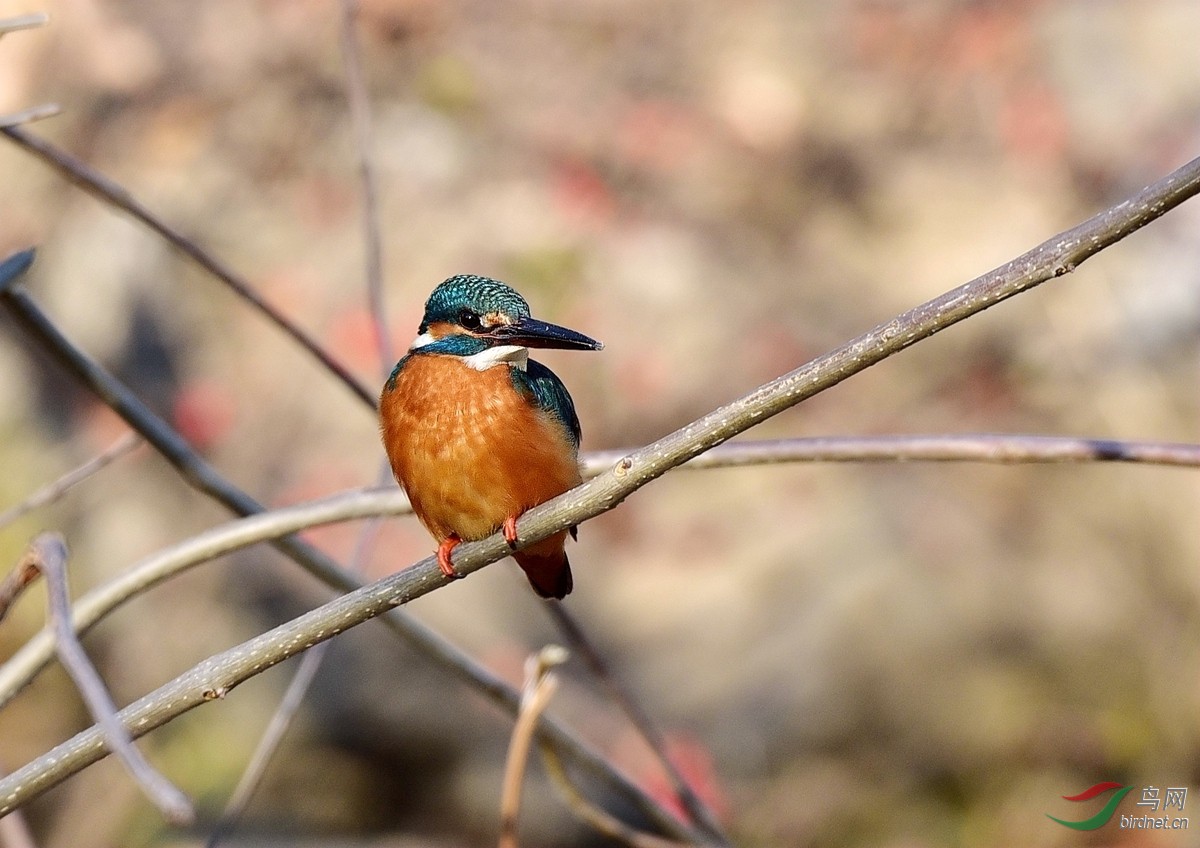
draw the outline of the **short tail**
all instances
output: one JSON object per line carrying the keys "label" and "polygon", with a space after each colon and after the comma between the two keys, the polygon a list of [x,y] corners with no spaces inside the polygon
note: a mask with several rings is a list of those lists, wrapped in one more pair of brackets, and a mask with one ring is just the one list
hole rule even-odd
{"label": "short tail", "polygon": [[568,559],[565,553],[561,550],[551,555],[536,555],[526,551],[519,552],[513,556],[526,575],[533,589],[542,597],[562,599],[573,590],[573,578]]}

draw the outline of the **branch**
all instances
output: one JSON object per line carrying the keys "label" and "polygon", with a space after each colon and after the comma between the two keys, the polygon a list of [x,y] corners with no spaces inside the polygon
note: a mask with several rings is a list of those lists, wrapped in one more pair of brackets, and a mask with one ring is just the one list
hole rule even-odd
{"label": "branch", "polygon": [[568,642],[572,651],[579,654],[606,691],[609,697],[625,714],[661,763],[676,796],[690,819],[714,840],[728,844],[714,813],[696,793],[669,756],[665,740],[647,713],[614,675],[600,652],[586,635],[576,618],[570,615],[563,604],[551,601],[543,604]]}
{"label": "branch", "polygon": [[[346,77],[345,83],[357,148],[362,194],[368,304],[385,378],[395,360],[386,323],[386,313],[383,302],[383,242],[381,232],[376,171],[372,150],[371,114],[359,43],[355,31],[358,8],[357,0],[342,0],[342,16],[340,34]],[[376,400],[373,395],[370,402],[373,408]]]}
{"label": "branch", "polygon": [[200,267],[215,277],[296,342],[335,376],[361,400],[374,409],[377,396],[359,381],[301,328],[260,296],[247,281],[198,244],[164,221],[133,197],[127,190],[67,152],[17,126],[0,126],[0,133],[50,166],[68,180],[101,201],[126,213],[152,230]]}
{"label": "branch", "polygon": [[[1184,467],[1200,467],[1200,444],[1012,434],[943,434],[939,435],[906,435],[815,437],[726,443],[693,458],[679,467],[693,470],[802,462],[981,462],[1007,464],[1118,462]],[[630,454],[630,449],[588,453],[583,457],[585,477],[598,475]]]}
{"label": "branch", "polygon": [[67,548],[62,536],[56,533],[42,533],[33,540],[17,567],[16,572],[26,576],[24,582],[28,586],[30,571],[40,572],[46,580],[48,614],[60,661],[74,682],[98,727],[108,748],[115,753],[146,795],[170,822],[189,825],[194,819],[194,811],[190,801],[183,793],[152,767],[133,744],[131,737],[118,718],[115,703],[72,629],[70,619],[70,601],[66,568]]}
{"label": "branch", "polygon": [[558,687],[558,678],[551,670],[566,661],[569,653],[560,646],[548,645],[526,659],[524,684],[519,709],[512,733],[506,759],[502,785],[499,848],[517,848],[518,817],[521,803],[523,778],[526,771],[529,752],[537,724]]}
{"label": "branch", "polygon": [[[1000,301],[1073,270],[1081,262],[1200,192],[1200,160],[1195,160],[1130,199],[1060,235],[998,269],[882,324],[835,350],[619,460],[613,468],[565,494],[527,512],[518,522],[519,542],[527,545],[609,510],[653,479],[767,418]],[[140,735],[205,702],[224,696],[232,687],[312,645],[448,583],[432,556],[408,568],[354,591],[202,663],[121,711],[123,721]],[[98,730],[92,727],[0,782],[0,816],[105,755]],[[507,555],[510,549],[500,533],[456,548],[455,569],[467,575]],[[9,288],[3,299],[12,308],[16,298]]]}
{"label": "branch", "polygon": [[587,800],[571,781],[557,753],[550,746],[542,746],[543,761],[551,781],[563,796],[571,810],[581,819],[600,833],[634,848],[684,848],[685,843],[676,842],[633,829]]}
{"label": "branch", "polygon": [[40,27],[48,23],[49,17],[45,12],[38,12],[12,17],[0,19],[0,37],[11,32]]}
{"label": "branch", "polygon": [[13,127],[54,116],[60,113],[61,109],[56,103],[43,104],[5,115],[0,115],[0,129]]}
{"label": "branch", "polygon": [[52,503],[64,496],[69,490],[141,445],[143,441],[134,433],[127,433],[99,454],[34,492],[19,503],[0,513],[0,528],[15,521],[29,512]]}

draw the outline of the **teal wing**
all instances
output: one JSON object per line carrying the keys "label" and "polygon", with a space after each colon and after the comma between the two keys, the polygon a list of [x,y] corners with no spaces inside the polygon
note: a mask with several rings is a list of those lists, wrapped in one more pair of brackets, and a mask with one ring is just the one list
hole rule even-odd
{"label": "teal wing", "polygon": [[510,369],[513,381],[518,391],[530,396],[537,406],[553,416],[562,424],[571,443],[577,451],[581,438],[581,428],[571,397],[562,381],[548,368],[533,360],[528,360],[526,371],[515,367]]}

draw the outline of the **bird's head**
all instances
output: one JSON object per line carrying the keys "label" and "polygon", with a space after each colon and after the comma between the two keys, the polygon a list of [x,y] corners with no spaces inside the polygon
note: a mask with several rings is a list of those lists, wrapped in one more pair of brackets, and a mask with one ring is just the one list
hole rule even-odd
{"label": "bird's head", "polygon": [[487,367],[504,362],[523,364],[526,348],[557,348],[575,350],[601,350],[602,343],[567,328],[532,318],[528,304],[522,296],[508,285],[490,278],[471,275],[457,275],[446,280],[435,288],[426,302],[424,316],[410,350],[467,357],[475,367]]}

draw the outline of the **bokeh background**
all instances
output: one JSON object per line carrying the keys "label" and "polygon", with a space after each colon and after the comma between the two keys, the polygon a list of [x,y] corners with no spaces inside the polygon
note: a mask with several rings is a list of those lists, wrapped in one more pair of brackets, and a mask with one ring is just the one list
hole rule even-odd
{"label": "bokeh background", "polygon": [[[397,350],[408,346],[428,290],[454,272],[493,274],[518,286],[538,314],[606,341],[601,355],[546,354],[576,396],[588,450],[641,445],[911,306],[1014,257],[1176,167],[1200,151],[1200,6],[1191,0],[1037,2],[719,2],[362,0],[359,27],[374,119],[390,327]],[[743,845],[1200,845],[1200,833],[1073,832],[1046,819],[1090,816],[1060,799],[1104,779],[1156,787],[1200,785],[1200,482],[1191,472],[1142,466],[791,465],[672,474],[581,529],[571,607],[670,738],[680,761]],[[372,385],[382,373],[366,307],[360,191],[334,2],[2,0],[0,17],[45,9],[52,25],[0,39],[0,114],[54,100],[63,114],[31,127],[96,167],[233,266]],[[278,506],[377,481],[383,457],[372,413],[258,316],[148,232],[0,142],[0,254],[38,244],[28,286],[65,332],[129,383],[241,487]],[[752,437],[987,431],[1197,441],[1200,315],[1200,205],[1192,202],[1063,278],[948,331],[757,428]],[[493,842],[508,720],[370,624],[340,638],[240,830],[227,845],[483,845]],[[122,704],[209,656],[321,601],[328,593],[273,552],[257,549],[192,571],[127,606],[85,639]],[[143,556],[228,518],[144,449],[0,533],[0,563],[12,563],[39,528],[67,534],[76,593],[109,579]],[[124,426],[0,319],[0,507],[10,505],[114,441]],[[218,814],[290,673],[286,664],[155,733],[142,745],[214,818]],[[526,653],[556,637],[516,568],[507,561],[413,604],[411,611],[515,683]],[[166,829],[114,763],[101,762],[27,810],[40,846],[195,845],[203,834]],[[63,673],[53,668],[0,713],[0,767],[13,770],[89,723]],[[652,759],[583,671],[571,667],[554,710],[647,787],[666,793]],[[595,845],[536,773],[522,819],[527,845]],[[387,521],[365,567],[376,578],[429,554],[432,542],[411,518]],[[0,661],[42,625],[41,590],[26,596],[0,628]],[[309,537],[346,561],[362,528],[347,524]]]}

